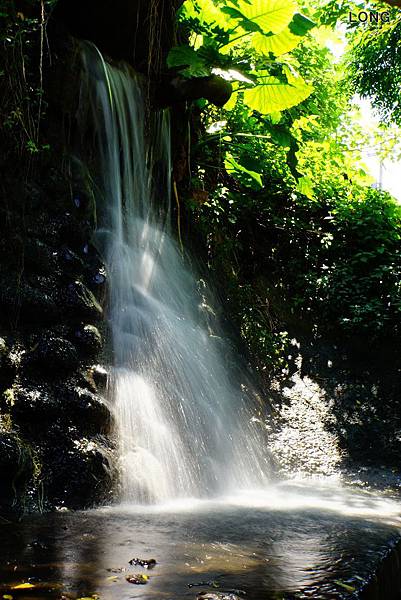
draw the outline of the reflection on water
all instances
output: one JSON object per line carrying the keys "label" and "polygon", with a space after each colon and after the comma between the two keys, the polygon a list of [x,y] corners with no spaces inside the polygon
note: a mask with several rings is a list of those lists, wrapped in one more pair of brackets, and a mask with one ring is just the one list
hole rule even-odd
{"label": "reflection on water", "polygon": [[[81,513],[61,513],[26,518],[21,525],[2,525],[0,536],[2,565],[0,569],[1,593],[6,594],[15,585],[30,581],[37,589],[12,591],[15,598],[76,597],[98,594],[101,600],[123,600],[135,598],[195,599],[201,590],[242,590],[252,600],[292,598],[340,598],[351,595],[340,583],[359,588],[372,571],[390,542],[399,536],[399,506],[395,500],[341,488],[337,485],[310,484],[293,482],[272,487],[269,493],[245,494],[214,501],[190,501],[157,507],[116,507]],[[158,565],[150,571],[128,565],[128,560],[137,557],[156,558]],[[142,572],[149,575],[149,583],[144,586],[131,585],[126,580],[127,574]]]}

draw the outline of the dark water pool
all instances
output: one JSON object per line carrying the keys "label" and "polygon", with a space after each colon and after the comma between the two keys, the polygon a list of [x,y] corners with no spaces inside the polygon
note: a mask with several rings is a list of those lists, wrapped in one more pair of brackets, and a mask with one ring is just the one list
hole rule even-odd
{"label": "dark water pool", "polygon": [[[218,592],[235,589],[237,595],[254,600],[305,598],[328,599],[355,597],[352,590],[358,590],[374,571],[389,546],[399,538],[401,506],[393,499],[341,488],[337,485],[309,483],[275,485],[266,493],[247,493],[213,502],[191,501],[150,509],[129,506],[85,512],[60,512],[48,515],[27,517],[19,524],[2,524],[0,528],[0,597],[26,599],[98,597],[102,600],[155,599],[177,600],[194,599],[203,591]],[[151,570],[129,565],[129,560],[136,557],[157,560],[157,565]],[[149,578],[147,585],[132,585],[125,577],[139,573],[147,574]]]}

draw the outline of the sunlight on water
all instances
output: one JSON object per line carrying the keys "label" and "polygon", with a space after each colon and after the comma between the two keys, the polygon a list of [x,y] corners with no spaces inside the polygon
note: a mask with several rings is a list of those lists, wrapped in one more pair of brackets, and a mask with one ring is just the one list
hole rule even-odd
{"label": "sunlight on water", "polygon": [[374,492],[360,490],[342,485],[338,482],[332,481],[317,481],[312,478],[308,480],[292,480],[268,485],[264,490],[258,489],[249,489],[237,490],[235,494],[220,496],[211,499],[187,498],[179,498],[151,506],[146,507],[127,502],[115,507],[100,509],[104,511],[147,514],[170,513],[175,514],[188,512],[198,514],[213,512],[223,512],[235,507],[268,512],[295,512],[313,510],[321,512],[335,513],[340,516],[364,518],[368,521],[377,521],[401,528],[401,506],[398,498],[384,496]]}

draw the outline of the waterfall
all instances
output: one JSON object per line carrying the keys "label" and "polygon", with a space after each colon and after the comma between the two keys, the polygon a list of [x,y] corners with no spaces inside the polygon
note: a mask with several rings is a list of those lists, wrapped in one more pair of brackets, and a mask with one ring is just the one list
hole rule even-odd
{"label": "waterfall", "polygon": [[113,398],[120,448],[122,500],[141,504],[158,503],[184,497],[211,497],[236,490],[265,487],[268,481],[270,460],[267,452],[263,426],[257,418],[254,402],[235,380],[226,364],[230,351],[221,337],[212,335],[205,323],[196,277],[191,273],[169,228],[169,200],[171,185],[170,132],[168,113],[154,115],[153,144],[147,143],[144,128],[145,117],[144,94],[140,83],[127,65],[114,66],[105,61],[95,47],[89,46],[83,51],[102,175],[100,185],[104,202],[97,237],[105,257],[109,275],[109,315],[114,355],[113,382]]}

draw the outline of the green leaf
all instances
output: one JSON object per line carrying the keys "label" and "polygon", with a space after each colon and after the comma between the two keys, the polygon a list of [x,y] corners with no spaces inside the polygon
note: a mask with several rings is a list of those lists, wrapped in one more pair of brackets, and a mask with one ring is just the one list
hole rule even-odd
{"label": "green leaf", "polygon": [[265,55],[272,53],[276,56],[280,56],[289,52],[296,48],[301,41],[303,36],[316,25],[313,22],[297,12],[294,16],[289,26],[279,33],[275,35],[264,35],[260,33],[256,33],[252,38],[252,44],[256,51]]}
{"label": "green leaf", "polygon": [[239,164],[230,153],[227,152],[226,155],[224,164],[226,169],[227,173],[234,175],[239,172],[247,175],[251,177],[258,185],[261,189],[263,186],[262,180],[261,178],[261,174],[251,170],[246,169],[243,165]]}
{"label": "green leaf", "polygon": [[238,25],[242,27],[243,30],[250,32],[263,31],[257,22],[253,20],[248,18],[244,15],[238,10],[234,8],[230,7],[224,7],[221,9],[223,13],[228,15],[235,20],[239,21]]}
{"label": "green leaf", "polygon": [[295,0],[253,0],[251,4],[245,0],[239,0],[236,6],[243,17],[256,23],[263,32],[268,33],[278,33],[288,26],[292,19],[297,6]]}
{"label": "green leaf", "polygon": [[303,176],[298,180],[297,187],[297,191],[301,193],[310,199],[314,199],[314,193],[313,184],[312,180],[308,177],[307,176]]}
{"label": "green leaf", "polygon": [[253,88],[244,91],[244,101],[246,105],[252,109],[264,114],[283,111],[300,103],[306,99],[313,91],[313,87],[309,85],[300,77],[295,78],[290,82],[286,82],[282,81],[276,77],[270,76],[262,79],[263,82]]}
{"label": "green leaf", "polygon": [[293,18],[288,27],[291,33],[297,36],[304,36],[305,34],[316,26],[316,23],[300,13],[296,13]]}

